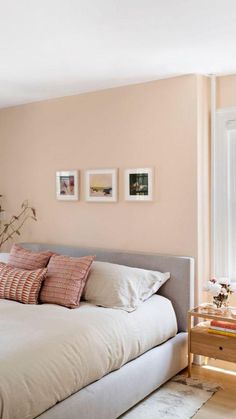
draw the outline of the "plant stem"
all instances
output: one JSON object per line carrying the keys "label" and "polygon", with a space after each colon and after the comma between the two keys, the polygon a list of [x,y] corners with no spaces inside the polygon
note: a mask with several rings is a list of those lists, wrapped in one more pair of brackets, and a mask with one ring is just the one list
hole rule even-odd
{"label": "plant stem", "polygon": [[[35,209],[31,207],[28,205],[28,201],[24,201],[22,205],[22,209],[18,215],[17,216],[13,215],[8,223],[4,223],[4,227],[3,228],[1,232],[0,230],[0,247],[10,239],[12,239],[14,235],[19,234],[17,235],[21,235],[19,231],[23,226],[28,219],[31,218],[35,221],[37,222]],[[1,199],[1,194],[0,197]],[[0,226],[1,228],[1,223]]]}

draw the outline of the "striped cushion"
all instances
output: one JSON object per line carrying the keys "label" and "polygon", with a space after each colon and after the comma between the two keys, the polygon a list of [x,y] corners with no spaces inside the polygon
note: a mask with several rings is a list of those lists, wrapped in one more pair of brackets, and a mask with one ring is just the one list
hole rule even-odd
{"label": "striped cushion", "polygon": [[8,264],[12,266],[17,268],[29,270],[33,270],[41,268],[45,268],[47,265],[49,260],[53,253],[48,251],[44,252],[33,252],[29,250],[23,248],[16,244],[12,246],[9,258]]}
{"label": "striped cushion", "polygon": [[59,255],[53,255],[50,260],[48,266],[48,274],[40,293],[40,301],[43,303],[53,303],[70,308],[78,307],[84,286],[90,270],[94,258],[93,256],[89,256],[78,258]]}
{"label": "striped cushion", "polygon": [[42,282],[47,274],[47,268],[28,271],[12,267],[10,265],[0,262],[0,298],[14,300],[22,303],[29,304],[37,304],[38,300],[38,297]]}

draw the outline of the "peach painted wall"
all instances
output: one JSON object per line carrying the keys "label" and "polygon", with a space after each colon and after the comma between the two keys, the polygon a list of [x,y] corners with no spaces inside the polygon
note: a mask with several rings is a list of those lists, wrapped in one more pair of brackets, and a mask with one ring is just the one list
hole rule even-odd
{"label": "peach painted wall", "polygon": [[[128,249],[197,256],[198,243],[197,186],[197,144],[198,136],[197,111],[198,77],[192,75],[152,82],[41,102],[0,110],[0,191],[7,196],[6,206],[9,214],[13,212],[26,197],[37,208],[38,222],[27,225],[21,240],[61,243],[75,245],[92,245],[107,248]],[[112,168],[119,168],[119,203],[84,203],[84,168]],[[124,201],[123,178],[123,168],[141,167],[155,167],[155,201],[151,203],[130,203]],[[58,202],[55,198],[55,171],[62,169],[81,169],[81,200],[77,202]]]}

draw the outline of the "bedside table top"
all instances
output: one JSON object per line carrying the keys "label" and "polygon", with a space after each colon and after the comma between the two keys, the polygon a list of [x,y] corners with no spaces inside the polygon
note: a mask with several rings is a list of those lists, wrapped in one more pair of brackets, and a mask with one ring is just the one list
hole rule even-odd
{"label": "bedside table top", "polygon": [[209,311],[209,309],[203,306],[199,306],[193,309],[188,312],[189,316],[198,317],[206,319],[211,319],[223,321],[230,321],[228,322],[236,323],[236,318],[233,318],[231,315],[230,310],[229,310],[224,313],[217,313],[217,310],[213,311],[211,308]]}

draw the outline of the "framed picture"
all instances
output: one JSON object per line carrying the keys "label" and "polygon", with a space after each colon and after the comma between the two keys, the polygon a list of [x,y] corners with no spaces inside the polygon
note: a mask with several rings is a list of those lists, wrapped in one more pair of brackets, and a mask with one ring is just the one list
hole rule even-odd
{"label": "framed picture", "polygon": [[93,170],[86,170],[85,177],[85,185],[86,201],[93,202],[117,202],[117,169],[95,169]]}
{"label": "framed picture", "polygon": [[134,169],[125,169],[125,200],[130,201],[152,201],[153,197],[153,168],[136,168]]}
{"label": "framed picture", "polygon": [[78,200],[79,198],[78,181],[78,171],[74,170],[70,171],[57,171],[56,174],[56,195],[58,200]]}

